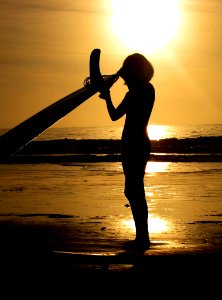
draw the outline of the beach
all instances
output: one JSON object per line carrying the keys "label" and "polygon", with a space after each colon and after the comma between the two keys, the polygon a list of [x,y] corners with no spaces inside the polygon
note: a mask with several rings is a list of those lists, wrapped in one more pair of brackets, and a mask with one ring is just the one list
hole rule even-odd
{"label": "beach", "polygon": [[197,126],[184,127],[156,126],[153,133],[166,135],[158,140],[152,140],[152,150],[150,159],[147,165],[144,181],[145,190],[149,211],[149,228],[151,247],[144,253],[126,250],[124,246],[127,241],[135,239],[135,230],[129,205],[124,195],[124,178],[121,165],[119,129],[107,128],[96,130],[92,128],[75,128],[50,130],[23,148],[19,152],[0,163],[0,237],[1,269],[3,276],[2,287],[6,287],[7,293],[15,291],[10,286],[16,286],[23,296],[28,287],[41,294],[47,289],[54,298],[59,290],[63,299],[64,292],[80,290],[81,294],[94,291],[98,296],[104,286],[109,293],[117,287],[123,289],[124,293],[138,286],[147,288],[148,283],[152,286],[159,284],[172,292],[177,290],[172,285],[179,287],[186,292],[191,292],[191,286],[204,294],[209,290],[211,297],[220,288],[218,273],[221,269],[222,257],[222,193],[221,186],[222,170],[221,125],[203,127]]}
{"label": "beach", "polygon": [[[134,239],[134,228],[130,209],[123,194],[124,179],[120,162],[98,162],[94,163],[45,164],[0,164],[1,183],[0,220],[1,255],[3,264],[11,277],[16,276],[23,270],[41,269],[42,275],[46,271],[53,274],[57,274],[56,279],[61,276],[60,270],[71,278],[77,274],[79,279],[89,276],[102,278],[101,267],[100,263],[91,263],[83,260],[79,263],[72,256],[61,252],[74,252],[92,254],[109,254],[124,252],[123,245],[125,241]],[[206,163],[199,162],[193,163],[149,162],[144,180],[147,200],[149,208],[149,226],[151,242],[153,243],[147,253],[150,258],[148,271],[152,267],[156,270],[155,266],[164,265],[163,260],[172,269],[172,260],[180,258],[180,264],[188,270],[191,275],[199,270],[198,275],[202,273],[200,266],[211,267],[211,274],[221,263],[222,237],[221,233],[222,219],[221,163],[212,162]],[[107,270],[109,276],[132,275],[133,264],[127,267],[123,264],[110,264]],[[158,258],[153,265],[151,258]],[[144,264],[143,272],[147,269]],[[195,263],[199,266],[195,270]]]}
{"label": "beach", "polygon": [[[0,156],[0,290],[2,299],[99,299],[107,300],[156,298],[161,299],[217,299],[221,293],[222,247],[222,178],[221,65],[221,24],[222,2],[218,1],[60,1],[3,1],[0,5],[2,13],[1,48],[1,69]],[[122,159],[126,157],[126,191],[131,203],[138,228],[145,224],[141,211],[146,205],[134,197],[142,195],[141,182],[133,177],[133,169],[141,175],[137,162],[143,164],[141,155],[149,158],[144,177],[145,194],[148,207],[148,227],[150,243],[147,238],[148,249],[127,248],[126,243],[135,240],[135,228],[131,208],[124,194],[125,180],[122,167]],[[139,244],[146,231],[140,228],[137,233]],[[132,167],[127,166],[128,156]]]}

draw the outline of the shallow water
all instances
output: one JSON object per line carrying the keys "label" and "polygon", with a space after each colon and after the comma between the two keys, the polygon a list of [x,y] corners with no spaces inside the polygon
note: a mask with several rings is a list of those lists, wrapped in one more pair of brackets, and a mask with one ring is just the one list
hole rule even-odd
{"label": "shallow water", "polygon": [[[134,239],[134,227],[131,216],[131,212],[123,193],[124,178],[122,172],[121,163],[81,163],[66,165],[44,164],[24,165],[20,164],[0,165],[0,221],[14,220],[12,222],[38,222],[52,222],[69,226],[78,225],[78,233],[79,237],[86,234],[89,239],[93,237],[103,237],[115,239]],[[144,180],[149,212],[149,227],[151,240],[157,241],[161,240],[172,244],[175,248],[198,247],[208,248],[210,247],[222,247],[222,192],[221,188],[222,168],[222,163],[173,163],[149,162]],[[75,230],[75,239],[77,234]]]}

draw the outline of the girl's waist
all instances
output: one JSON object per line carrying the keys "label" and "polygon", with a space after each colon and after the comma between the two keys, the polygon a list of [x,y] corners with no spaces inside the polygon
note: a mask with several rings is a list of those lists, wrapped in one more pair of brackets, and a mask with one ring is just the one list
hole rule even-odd
{"label": "girl's waist", "polygon": [[131,150],[129,149],[136,151],[150,151],[151,149],[151,143],[149,139],[150,138],[138,139],[134,138],[136,139],[122,139],[121,144],[122,146],[122,150],[127,151]]}

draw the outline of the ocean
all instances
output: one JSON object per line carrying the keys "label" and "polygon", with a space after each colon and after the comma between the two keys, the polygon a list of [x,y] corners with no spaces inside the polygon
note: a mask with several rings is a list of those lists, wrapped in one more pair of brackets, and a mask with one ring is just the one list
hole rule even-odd
{"label": "ocean", "polygon": [[[222,137],[222,124],[208,124],[206,125],[149,125],[148,128],[149,136],[151,140],[167,139],[174,138],[181,139],[188,138],[211,137]],[[53,140],[70,139],[112,139],[117,140],[121,138],[122,127],[117,127],[111,126],[109,127],[63,127],[65,128],[52,127],[48,129],[37,137],[36,140],[39,141]],[[10,129],[0,129],[0,136],[4,133]]]}
{"label": "ocean", "polygon": [[[127,239],[133,239],[135,233],[130,210],[124,195],[124,178],[122,170],[120,155],[120,138],[122,128],[114,127],[102,128],[50,128],[31,142],[5,162],[0,163],[0,229],[2,233],[0,242],[2,246],[16,249],[23,245],[25,250],[29,249],[31,240],[34,249],[59,249],[71,251],[79,250],[80,245],[83,251],[94,251],[94,247],[100,251],[107,251],[107,245],[112,245]],[[217,251],[221,251],[222,243],[221,229],[222,221],[222,125],[168,126],[152,126],[148,129],[152,145],[152,154],[145,173],[144,182],[146,196],[149,208],[149,228],[151,240],[167,246],[162,251]],[[24,228],[29,235],[25,237]],[[35,235],[39,227],[40,233]]]}
{"label": "ocean", "polygon": [[[120,161],[120,143],[122,127],[79,127],[61,128],[51,127],[19,151],[6,162],[23,162],[32,163],[51,162],[53,163],[89,161],[93,162],[102,161]],[[175,126],[171,125],[149,125],[148,132],[151,142],[152,147],[151,160],[156,161],[171,161],[190,162],[194,161],[211,162],[222,162],[222,124],[211,124],[207,125],[179,125]],[[0,135],[4,134],[8,130],[0,129]]]}

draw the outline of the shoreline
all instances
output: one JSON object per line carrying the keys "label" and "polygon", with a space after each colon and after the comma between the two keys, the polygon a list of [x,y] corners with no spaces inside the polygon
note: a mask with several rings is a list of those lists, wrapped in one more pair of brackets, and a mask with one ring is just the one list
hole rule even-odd
{"label": "shoreline", "polygon": [[[104,162],[121,162],[121,154],[98,154],[100,155],[92,154],[58,154],[26,155],[14,155],[4,161],[0,161],[0,164],[27,164],[50,163],[55,164],[70,163]],[[158,162],[218,162],[222,162],[222,155],[220,154],[170,154],[165,153],[165,154],[158,153],[156,154],[151,154],[149,161]]]}
{"label": "shoreline", "polygon": [[[37,141],[32,141],[13,155],[5,159],[0,161],[1,164],[26,163],[56,163],[89,162],[121,162],[121,140],[90,139],[82,140],[68,139],[64,138],[59,140]],[[174,162],[222,162],[222,136],[216,137],[204,137],[180,139],[174,138],[155,140],[151,140],[151,161]],[[7,157],[3,146],[4,157]]]}

